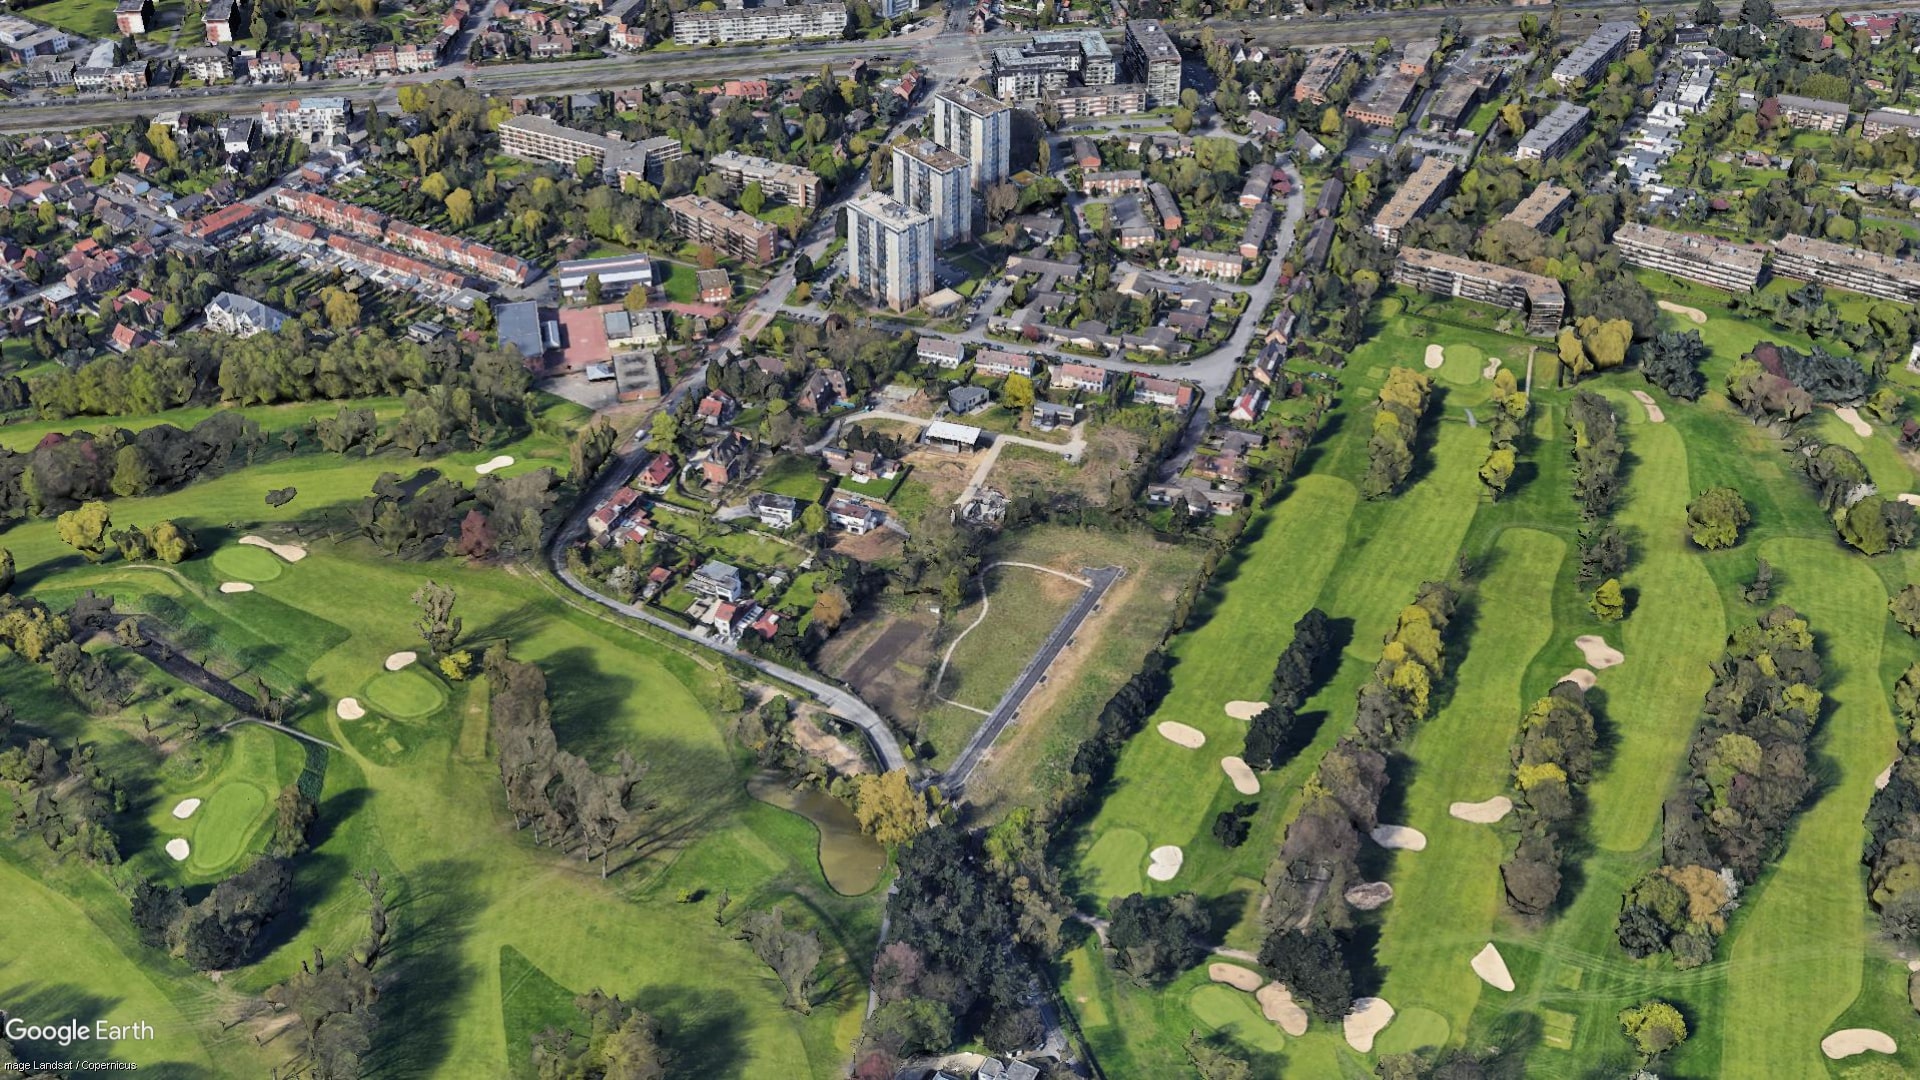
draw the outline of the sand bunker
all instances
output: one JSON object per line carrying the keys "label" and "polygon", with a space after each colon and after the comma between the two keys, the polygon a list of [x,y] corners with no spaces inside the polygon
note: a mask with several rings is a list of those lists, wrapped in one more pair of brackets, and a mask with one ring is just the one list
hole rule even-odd
{"label": "sand bunker", "polygon": [[299,545],[274,543],[256,535],[240,537],[239,544],[265,548],[290,563],[297,562],[306,557],[308,553],[304,547]]}
{"label": "sand bunker", "polygon": [[183,838],[175,838],[168,841],[165,847],[167,854],[176,861],[184,861],[189,857],[190,849],[188,841]]}
{"label": "sand bunker", "polygon": [[1898,1049],[1896,1041],[1889,1035],[1879,1030],[1862,1028],[1852,1028],[1835,1032],[1823,1039],[1820,1045],[1823,1053],[1828,1059],[1840,1059],[1870,1051],[1890,1055],[1895,1054]]}
{"label": "sand bunker", "polygon": [[1513,804],[1509,798],[1503,795],[1493,797],[1484,801],[1475,803],[1463,802],[1453,802],[1449,808],[1449,814],[1456,819],[1476,824],[1491,824],[1500,821],[1512,810]]}
{"label": "sand bunker", "polygon": [[1861,418],[1856,408],[1849,406],[1836,408],[1835,413],[1841,420],[1848,424],[1855,434],[1863,438],[1871,437],[1873,430],[1869,424]]}
{"label": "sand bunker", "polygon": [[363,718],[366,714],[364,707],[354,697],[348,697],[340,700],[336,706],[336,713],[340,719],[349,720],[355,720]]}
{"label": "sand bunker", "polygon": [[1153,880],[1160,881],[1170,880],[1177,875],[1183,864],[1184,856],[1182,849],[1176,846],[1168,845],[1156,848],[1150,854],[1151,863],[1146,872],[1148,877]]}
{"label": "sand bunker", "polygon": [[1264,977],[1258,972],[1237,965],[1216,962],[1209,965],[1208,972],[1209,978],[1216,983],[1221,983],[1246,992],[1251,993],[1259,989]]}
{"label": "sand bunker", "polygon": [[1344,1032],[1346,1040],[1353,1049],[1361,1053],[1371,1052],[1376,1035],[1388,1025],[1394,1016],[1394,1009],[1381,998],[1367,997],[1354,1000],[1352,1011],[1344,1018]]}
{"label": "sand bunker", "polygon": [[189,818],[200,806],[203,800],[196,798],[187,798],[178,803],[171,812],[174,818],[183,820]]}
{"label": "sand bunker", "polygon": [[1665,300],[1659,300],[1656,305],[1662,310],[1670,312],[1683,317],[1697,325],[1704,325],[1707,321],[1707,314],[1700,309]]}
{"label": "sand bunker", "polygon": [[412,651],[398,651],[387,657],[384,663],[385,669],[390,672],[397,672],[411,665],[417,661],[418,657],[417,653]]}
{"label": "sand bunker", "polygon": [[516,461],[512,456],[504,455],[499,455],[474,467],[477,474],[486,475],[503,468],[513,465]]}
{"label": "sand bunker", "polygon": [[1179,722],[1167,721],[1159,724],[1157,730],[1162,736],[1180,746],[1191,749],[1199,748],[1204,745],[1206,740],[1204,734],[1195,728]]}
{"label": "sand bunker", "polygon": [[1603,670],[1618,665],[1624,661],[1624,655],[1619,651],[1607,645],[1603,638],[1595,635],[1583,635],[1575,638],[1574,644],[1582,652],[1591,668],[1598,670]]}
{"label": "sand bunker", "polygon": [[1592,689],[1597,680],[1596,673],[1586,668],[1575,668],[1562,677],[1561,682],[1571,682],[1578,686],[1584,691]]}
{"label": "sand bunker", "polygon": [[1664,423],[1664,414],[1662,409],[1648,393],[1636,390],[1632,392],[1633,397],[1642,404],[1648,413],[1648,418],[1651,423]]}
{"label": "sand bunker", "polygon": [[1442,346],[1438,344],[1430,344],[1425,348],[1424,361],[1425,367],[1429,369],[1437,369],[1443,366],[1444,360],[1444,351]]}
{"label": "sand bunker", "polygon": [[1912,493],[1902,493],[1896,496],[1897,501],[1915,506],[1920,506],[1920,494]]}
{"label": "sand bunker", "polygon": [[1515,984],[1504,960],[1494,944],[1488,943],[1469,963],[1474,973],[1489,985],[1506,992],[1512,992],[1515,988]]}
{"label": "sand bunker", "polygon": [[1347,904],[1357,910],[1366,911],[1375,910],[1391,901],[1394,894],[1390,884],[1384,881],[1364,883],[1348,888],[1343,895]]}
{"label": "sand bunker", "polygon": [[1418,851],[1424,850],[1427,844],[1427,839],[1422,832],[1409,826],[1395,825],[1380,825],[1373,829],[1370,834],[1375,843],[1384,848],[1399,850]]}
{"label": "sand bunker", "polygon": [[1304,1009],[1294,1002],[1289,990],[1282,983],[1272,982],[1261,988],[1256,995],[1256,999],[1261,1006],[1263,1015],[1280,1027],[1285,1034],[1296,1038],[1305,1035],[1308,1025],[1308,1017]]}
{"label": "sand bunker", "polygon": [[1874,781],[1874,786],[1876,790],[1883,790],[1890,782],[1894,765],[1890,764],[1887,768],[1877,775]]}
{"label": "sand bunker", "polygon": [[237,594],[255,591],[255,585],[247,582],[223,582],[219,587],[219,591],[224,594]]}
{"label": "sand bunker", "polygon": [[1236,791],[1243,795],[1257,795],[1260,791],[1260,784],[1258,778],[1242,758],[1235,756],[1221,758],[1221,766],[1234,785]]}
{"label": "sand bunker", "polygon": [[1489,357],[1487,363],[1482,372],[1482,379],[1490,381],[1495,378],[1501,367],[1501,362],[1498,357]]}
{"label": "sand bunker", "polygon": [[1237,700],[1228,702],[1225,706],[1225,712],[1231,718],[1238,720],[1250,720],[1258,715],[1268,707],[1268,703],[1263,701],[1255,701]]}

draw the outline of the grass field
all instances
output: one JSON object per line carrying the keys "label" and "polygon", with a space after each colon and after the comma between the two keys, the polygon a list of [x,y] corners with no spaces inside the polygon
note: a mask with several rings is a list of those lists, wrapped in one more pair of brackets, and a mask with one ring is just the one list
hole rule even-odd
{"label": "grass field", "polygon": [[[1471,480],[1486,441],[1456,419],[1485,399],[1478,366],[1494,355],[1523,378],[1527,347],[1455,321],[1452,307],[1431,304],[1391,320],[1349,357],[1340,406],[1304,477],[1270,513],[1258,515],[1194,627],[1174,642],[1173,688],[1157,717],[1200,726],[1210,743],[1184,752],[1148,729],[1125,749],[1112,795],[1080,829],[1075,886],[1086,909],[1130,888],[1200,893],[1228,947],[1258,948],[1258,884],[1311,767],[1351,722],[1353,693],[1377,656],[1382,633],[1421,579],[1448,576],[1459,556],[1473,565],[1474,585],[1449,642],[1456,671],[1433,719],[1405,746],[1386,799],[1388,819],[1422,828],[1430,846],[1382,859],[1396,899],[1359,925],[1379,973],[1378,992],[1399,1010],[1372,1056],[1432,1045],[1516,1047],[1531,1077],[1625,1075],[1637,1067],[1614,1014],[1654,996],[1678,1003],[1695,1034],[1682,1050],[1658,1063],[1661,1076],[1849,1076],[1860,1061],[1827,1063],[1818,1040],[1841,1026],[1891,1031],[1902,1043],[1890,1076],[1920,1069],[1902,965],[1874,940],[1858,860],[1871,781],[1895,752],[1887,690],[1918,650],[1887,621],[1885,596],[1920,575],[1920,555],[1867,560],[1841,546],[1775,437],[1741,418],[1717,391],[1727,366],[1759,340],[1792,340],[1682,292],[1674,298],[1709,310],[1709,395],[1694,404],[1657,398],[1668,422],[1654,425],[1628,392],[1645,386],[1633,371],[1590,381],[1620,410],[1629,456],[1616,522],[1630,541],[1628,620],[1604,629],[1588,613],[1573,554],[1581,524],[1570,496],[1562,392],[1537,370],[1534,423],[1507,497],[1488,504]],[[1773,869],[1746,893],[1712,964],[1682,972],[1666,960],[1631,961],[1613,939],[1623,889],[1660,859],[1660,806],[1680,773],[1713,661],[1729,629],[1759,613],[1739,595],[1762,555],[1776,567],[1776,597],[1809,615],[1827,663],[1829,704],[1816,743],[1817,792]],[[1482,799],[1507,789],[1508,745],[1521,710],[1583,659],[1571,639],[1596,631],[1625,653],[1626,663],[1602,672],[1593,696],[1606,750],[1586,801],[1583,838],[1570,852],[1560,910],[1543,922],[1518,921],[1503,909],[1497,866],[1514,843],[1510,825],[1472,826],[1447,816],[1449,801]],[[1264,775],[1253,841],[1229,853],[1204,833],[1211,814],[1235,799],[1216,763],[1239,739],[1220,702],[1260,696],[1293,617],[1315,603],[1353,626],[1340,670],[1303,711],[1326,713],[1314,742],[1293,762]],[[1180,1075],[1187,1030],[1224,1032],[1257,1060],[1267,1041],[1234,1026],[1232,991],[1209,987],[1198,969],[1153,992],[1116,978],[1090,943],[1067,957],[1061,983],[1102,1066],[1115,1075]],[[1357,502],[1351,491],[1366,466],[1367,403],[1389,364],[1418,367],[1427,342],[1444,346],[1433,434],[1421,444],[1413,484],[1393,500]],[[1685,538],[1685,503],[1714,483],[1741,488],[1755,519],[1735,549],[1703,553]],[[1809,421],[1816,434],[1857,451],[1884,492],[1915,490],[1914,474],[1882,425],[1864,439],[1827,413]],[[1286,1039],[1279,1075],[1363,1077],[1373,1066],[1318,1022],[1303,1039]],[[1486,988],[1466,963],[1488,941],[1498,944],[1518,984],[1512,995]],[[1186,846],[1186,866],[1170,884],[1145,881],[1145,851],[1164,842]]]}
{"label": "grass field", "polygon": [[[469,645],[510,638],[515,655],[541,664],[552,680],[554,721],[561,744],[603,766],[620,747],[651,763],[643,789],[660,803],[630,864],[605,883],[594,868],[537,847],[507,817],[487,746],[484,686],[445,683],[428,670],[382,671],[389,652],[421,648],[409,595],[428,568],[377,557],[344,527],[344,511],[382,471],[436,468],[465,479],[489,452],[433,461],[307,457],[275,460],[159,496],[114,502],[116,521],[144,523],[169,516],[194,529],[209,554],[172,568],[84,565],[57,541],[51,520],[20,523],[3,535],[21,565],[20,585],[58,605],[86,587],[112,592],[123,606],[155,612],[177,627],[188,651],[223,672],[245,671],[297,696],[290,721],[345,748],[327,757],[315,851],[297,863],[297,913],[280,921],[261,960],[214,985],[134,941],[122,901],[105,878],[73,861],[55,864],[33,840],[0,844],[0,875],[15,914],[0,931],[0,1000],[137,1012],[162,1030],[162,1039],[112,1048],[146,1067],[175,1061],[179,1075],[262,1075],[287,1052],[217,1022],[225,1003],[286,978],[317,945],[335,954],[365,933],[365,903],[349,873],[378,868],[387,882],[396,945],[384,1032],[374,1053],[388,1076],[506,1076],[525,1058],[520,957],[568,996],[598,987],[640,1003],[664,1022],[669,1043],[713,1076],[837,1076],[863,999],[850,972],[864,966],[878,927],[878,900],[841,898],[823,879],[813,824],[748,796],[745,769],[721,733],[732,717],[714,710],[720,680],[706,659],[602,617],[530,569],[433,563],[431,576],[455,589]],[[182,692],[161,690],[115,717],[85,719],[38,673],[3,660],[9,699],[56,732],[99,739],[103,758],[138,781],[132,817],[151,825],[129,855],[129,870],[204,882],[201,862],[263,846],[272,793],[298,775],[308,755],[293,740],[254,728],[200,740],[163,763],[140,735],[139,710],[151,709],[164,737]],[[701,906],[674,899],[728,887],[738,912],[784,902],[790,917],[820,927],[828,949],[827,991],[810,1018],[786,1011],[766,969]],[[238,566],[258,574],[267,564],[226,553],[246,530],[303,543],[311,553],[246,595],[220,595],[216,585]],[[564,445],[541,435],[503,449],[529,467],[566,462]],[[338,721],[332,704],[348,695],[409,719]],[[197,856],[176,867],[159,850],[166,836],[190,834]],[[292,483],[301,494],[273,521],[262,492]],[[207,799],[192,821],[173,822],[169,811],[183,796]]]}

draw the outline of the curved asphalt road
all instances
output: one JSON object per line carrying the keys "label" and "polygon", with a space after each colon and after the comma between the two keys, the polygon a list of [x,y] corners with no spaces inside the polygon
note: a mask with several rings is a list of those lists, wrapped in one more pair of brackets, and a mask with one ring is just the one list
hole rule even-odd
{"label": "curved asphalt road", "polygon": [[740,650],[663,619],[641,607],[607,598],[571,573],[566,566],[565,549],[584,531],[587,515],[642,464],[640,458],[647,453],[638,438],[631,448],[608,463],[599,482],[577,502],[574,512],[550,542],[549,559],[557,577],[580,596],[623,615],[649,623],[683,639],[719,653],[809,693],[836,716],[860,728],[865,733],[884,771],[907,768],[907,761],[893,733],[880,715],[854,694],[809,675]]}

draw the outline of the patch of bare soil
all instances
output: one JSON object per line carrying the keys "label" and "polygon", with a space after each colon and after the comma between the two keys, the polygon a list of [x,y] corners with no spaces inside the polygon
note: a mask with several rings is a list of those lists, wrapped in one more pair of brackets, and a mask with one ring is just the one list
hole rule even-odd
{"label": "patch of bare soil", "polygon": [[857,535],[841,532],[833,534],[828,546],[833,552],[867,563],[882,561],[900,557],[904,551],[905,538],[889,529],[878,529],[862,535]]}
{"label": "patch of bare soil", "polygon": [[933,646],[931,617],[922,615],[882,615],[890,622],[846,667],[840,676],[866,701],[878,711],[896,721],[911,715],[917,706],[923,678],[936,662]]}
{"label": "patch of bare soil", "polygon": [[866,771],[866,764],[857,752],[840,739],[820,728],[813,718],[813,709],[803,708],[795,712],[791,724],[795,744],[805,753],[819,760],[837,774],[848,775]]}
{"label": "patch of bare soil", "polygon": [[[931,505],[943,507],[954,502],[969,482],[976,467],[978,454],[956,454],[927,450],[913,450],[903,460],[913,468],[908,483],[918,482],[929,489]],[[915,523],[907,522],[909,529]]]}
{"label": "patch of bare soil", "polygon": [[1023,449],[1016,455],[1011,447],[1003,450],[989,478],[989,483],[1011,495],[1029,494],[1044,498],[1069,493],[1093,505],[1105,505],[1115,480],[1134,466],[1143,445],[1142,437],[1114,426],[1105,426],[1089,432],[1087,448],[1079,464],[1067,464],[1064,459],[1047,455],[1043,461],[1036,456],[1045,452]]}

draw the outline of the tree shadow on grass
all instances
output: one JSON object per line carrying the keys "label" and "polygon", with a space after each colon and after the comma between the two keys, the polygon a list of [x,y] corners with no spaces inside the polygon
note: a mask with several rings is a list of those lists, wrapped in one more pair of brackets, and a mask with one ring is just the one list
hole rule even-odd
{"label": "tree shadow on grass", "polygon": [[[649,986],[636,992],[631,1001],[636,1007],[656,1018],[662,1025],[662,1041],[673,1054],[681,1075],[709,1077],[743,1077],[748,1061],[745,1025],[741,1019],[746,1009],[739,996],[731,992],[678,985],[671,988]],[[776,985],[771,992],[782,993]]]}
{"label": "tree shadow on grass", "polygon": [[461,959],[460,949],[482,904],[471,887],[480,870],[475,863],[445,859],[388,879],[389,910],[395,927],[388,959],[383,962],[384,980],[405,990],[383,997],[381,1022],[369,1060],[369,1076],[403,1078],[428,1075],[438,1067],[451,1047],[453,1008],[461,990],[476,983],[481,975]]}

